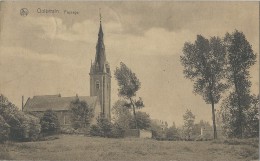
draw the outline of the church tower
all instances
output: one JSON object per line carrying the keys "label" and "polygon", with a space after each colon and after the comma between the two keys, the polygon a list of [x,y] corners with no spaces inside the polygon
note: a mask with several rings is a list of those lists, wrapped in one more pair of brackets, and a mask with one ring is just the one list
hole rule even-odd
{"label": "church tower", "polygon": [[100,24],[98,36],[98,39],[96,47],[96,51],[95,60],[93,64],[91,60],[91,66],[89,76],[90,74],[90,96],[98,96],[100,101],[101,107],[101,111],[104,116],[109,119],[111,118],[110,114],[111,94],[111,75],[109,63],[107,62],[106,57],[104,41],[103,37],[104,37],[101,20],[101,14],[100,17]]}

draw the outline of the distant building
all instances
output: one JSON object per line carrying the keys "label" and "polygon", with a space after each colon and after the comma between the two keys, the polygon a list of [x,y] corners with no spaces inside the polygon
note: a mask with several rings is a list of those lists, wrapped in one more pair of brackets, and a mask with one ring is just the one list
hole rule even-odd
{"label": "distant building", "polygon": [[67,126],[71,124],[70,119],[70,114],[69,109],[71,101],[75,100],[77,97],[81,100],[86,102],[90,107],[94,109],[95,114],[95,118],[92,119],[96,121],[96,117],[101,113],[107,118],[110,119],[111,117],[110,111],[111,97],[111,75],[109,63],[107,62],[106,57],[104,41],[104,37],[101,20],[100,18],[100,24],[97,43],[96,48],[96,54],[94,63],[91,62],[90,73],[89,72],[90,78],[90,96],[82,96],[66,97],[62,97],[59,95],[50,95],[34,96],[33,98],[29,98],[21,110],[36,113],[40,117],[46,110],[51,109],[56,112],[61,125]]}

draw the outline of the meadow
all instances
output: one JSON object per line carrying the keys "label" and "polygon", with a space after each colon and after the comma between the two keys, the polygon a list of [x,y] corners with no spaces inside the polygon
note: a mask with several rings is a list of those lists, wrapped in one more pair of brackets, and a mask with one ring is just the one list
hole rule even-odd
{"label": "meadow", "polygon": [[188,161],[235,161],[258,160],[258,139],[236,140],[197,141],[159,141],[151,139],[128,138],[118,139],[91,137],[76,135],[59,135],[45,141],[29,142],[8,142],[4,144],[0,144],[0,160],[79,160],[90,160],[88,161],[105,160],[149,160]]}

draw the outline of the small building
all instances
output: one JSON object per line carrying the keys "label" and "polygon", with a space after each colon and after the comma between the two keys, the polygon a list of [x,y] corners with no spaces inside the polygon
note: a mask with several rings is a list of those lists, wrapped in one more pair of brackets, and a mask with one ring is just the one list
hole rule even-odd
{"label": "small building", "polygon": [[95,119],[101,112],[101,106],[97,96],[81,96],[67,97],[63,97],[62,98],[60,94],[58,95],[48,95],[34,96],[33,98],[29,98],[23,108],[23,111],[28,112],[29,112],[40,118],[44,113],[46,110],[50,109],[54,111],[57,114],[60,125],[64,127],[72,125],[71,124],[71,117],[70,106],[71,102],[77,99],[81,101],[85,101],[89,106],[89,107],[94,109],[94,115],[93,122],[91,123],[95,123],[96,119]]}

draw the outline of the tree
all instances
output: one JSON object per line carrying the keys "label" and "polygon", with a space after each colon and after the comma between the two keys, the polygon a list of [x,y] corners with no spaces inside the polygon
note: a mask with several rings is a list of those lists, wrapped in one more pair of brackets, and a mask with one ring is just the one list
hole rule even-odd
{"label": "tree", "polygon": [[214,139],[216,139],[217,135],[215,119],[215,109],[214,105],[218,103],[221,97],[221,95],[228,86],[223,81],[224,77],[225,59],[225,47],[219,37],[211,37],[209,40],[200,35],[198,35],[196,40],[194,44],[186,42],[183,48],[183,53],[184,55],[179,58],[181,58],[181,62],[184,67],[183,71],[186,78],[191,79],[194,83],[194,93],[202,96],[204,100],[207,104],[211,104],[212,112],[212,118],[214,133]]}
{"label": "tree", "polygon": [[72,122],[73,126],[75,129],[82,128],[87,128],[90,124],[91,121],[94,116],[94,112],[92,108],[90,108],[88,104],[84,101],[79,101],[81,100],[77,99],[73,101],[72,101],[70,105],[70,109],[72,113]]}
{"label": "tree", "polygon": [[31,115],[18,110],[18,108],[8,100],[5,96],[1,94],[0,97],[0,113],[2,118],[0,122],[4,123],[1,128],[3,128],[3,131],[1,130],[3,132],[7,130],[6,128],[7,126],[9,127],[8,131],[9,135],[8,138],[14,140],[35,140],[38,138],[41,128],[40,129],[39,119]]}
{"label": "tree", "polygon": [[184,129],[184,134],[187,139],[188,136],[188,140],[190,140],[193,133],[194,133],[194,129],[195,115],[192,114],[194,113],[190,112],[192,111],[187,109],[184,115],[183,116],[184,122],[183,131]]}
{"label": "tree", "polygon": [[40,120],[41,128],[42,132],[49,134],[55,133],[56,132],[60,129],[60,125],[58,119],[57,114],[53,111],[49,109],[50,110],[46,110],[43,115],[41,119]]}
{"label": "tree", "polygon": [[124,100],[118,100],[113,106],[112,111],[114,118],[113,116],[113,121],[119,126],[123,129],[126,130],[126,129],[130,129],[131,124],[133,120],[133,116],[131,114],[129,110],[129,107],[127,107],[128,103]]}
{"label": "tree", "polygon": [[173,125],[167,129],[166,134],[166,138],[169,140],[179,140],[180,139],[180,135],[178,129],[176,127],[174,122],[173,121]]}
{"label": "tree", "polygon": [[136,120],[138,129],[149,129],[151,125],[151,120],[149,114],[148,114],[144,112],[139,111],[137,112],[136,113]]}
{"label": "tree", "polygon": [[200,135],[201,133],[201,128],[208,129],[212,128],[211,127],[211,126],[208,122],[201,120],[200,121],[200,122],[195,124],[194,127],[194,134],[196,135]]}
{"label": "tree", "polygon": [[93,136],[110,137],[112,136],[112,123],[102,114],[101,113],[97,119],[97,123],[96,125],[92,125],[90,128],[90,134]]}
{"label": "tree", "polygon": [[258,96],[254,95],[251,96],[251,101],[249,109],[246,112],[246,119],[245,136],[248,137],[259,137],[259,94]]}
{"label": "tree", "polygon": [[140,88],[141,86],[141,84],[139,80],[136,76],[125,64],[121,62],[119,68],[117,67],[114,73],[116,79],[118,83],[119,88],[118,91],[118,95],[129,101],[128,105],[126,106],[132,107],[133,111],[134,118],[135,122],[135,127],[138,128],[136,118],[136,108],[138,109],[144,107],[143,101],[142,100],[140,96],[138,100],[135,99],[136,93]]}
{"label": "tree", "polygon": [[150,128],[151,120],[149,114],[140,111],[136,112],[136,116],[135,120],[132,114],[131,116],[130,110],[128,104],[125,100],[118,100],[114,105],[112,111],[114,115],[114,122],[120,127],[125,130],[130,129],[136,128],[136,123],[138,129],[146,129]]}
{"label": "tree", "polygon": [[0,143],[2,143],[6,141],[7,139],[8,141],[10,131],[10,127],[6,122],[2,116],[0,114]]}
{"label": "tree", "polygon": [[227,33],[224,39],[225,44],[227,53],[227,64],[228,62],[227,71],[227,79],[230,86],[232,86],[232,91],[228,97],[230,107],[231,115],[234,119],[233,126],[234,136],[242,139],[245,128],[246,120],[245,112],[248,108],[250,104],[250,91],[251,83],[249,79],[250,78],[249,69],[251,66],[255,64],[256,60],[256,54],[253,53],[252,47],[248,41],[243,33],[236,30],[231,34]]}
{"label": "tree", "polygon": [[[238,119],[239,114],[238,111],[238,107],[236,98],[234,94],[230,94],[226,99],[224,99],[220,108],[219,114],[221,119],[222,127],[224,131],[225,134],[229,137],[240,137],[240,129]],[[259,134],[259,114],[258,110],[259,104],[259,98],[254,95],[247,99],[250,101],[249,107],[243,113],[243,121],[244,119],[243,126],[244,128],[243,137],[257,137]]]}

